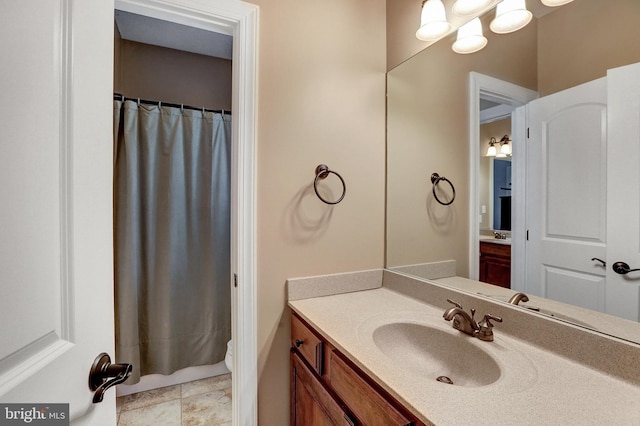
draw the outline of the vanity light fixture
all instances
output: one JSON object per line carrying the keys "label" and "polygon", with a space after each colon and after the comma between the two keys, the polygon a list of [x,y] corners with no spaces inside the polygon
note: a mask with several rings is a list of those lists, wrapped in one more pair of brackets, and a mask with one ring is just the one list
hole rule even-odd
{"label": "vanity light fixture", "polygon": [[512,153],[512,146],[510,143],[511,141],[508,136],[509,135],[505,135],[501,138],[500,143],[501,147],[500,148],[500,154],[504,154],[506,156],[510,156]]}
{"label": "vanity light fixture", "polygon": [[543,4],[550,7],[554,7],[559,6],[572,2],[574,0],[541,0]]}
{"label": "vanity light fixture", "polygon": [[462,54],[470,54],[479,51],[487,45],[487,38],[483,36],[481,20],[477,17],[460,27],[457,32],[457,38],[452,47],[453,51]]}
{"label": "vanity light fixture", "polygon": [[487,151],[486,156],[488,156],[495,157],[497,154],[497,149],[495,145],[497,144],[496,138],[495,137],[491,137],[489,143],[489,147]]}
{"label": "vanity light fixture", "polygon": [[487,8],[491,5],[495,3],[495,0],[457,0],[453,6],[452,10],[456,15],[465,16],[475,15]]}
{"label": "vanity light fixture", "polygon": [[[508,136],[509,135],[504,135],[498,143],[495,137],[491,137],[489,143],[489,147],[487,151],[486,156],[490,156],[500,158],[504,158],[512,155],[512,147],[510,143],[511,141]],[[499,151],[497,146],[495,146],[499,144],[500,148]]]}
{"label": "vanity light fixture", "polygon": [[425,41],[432,41],[436,40],[450,31],[451,27],[446,18],[445,7],[441,0],[424,0],[422,5],[421,20],[420,26],[416,33],[416,37],[420,40]]}
{"label": "vanity light fixture", "polygon": [[504,34],[516,31],[526,26],[531,20],[533,16],[531,12],[526,7],[526,0],[504,0],[496,6],[496,16],[490,25],[492,31],[499,34]]}

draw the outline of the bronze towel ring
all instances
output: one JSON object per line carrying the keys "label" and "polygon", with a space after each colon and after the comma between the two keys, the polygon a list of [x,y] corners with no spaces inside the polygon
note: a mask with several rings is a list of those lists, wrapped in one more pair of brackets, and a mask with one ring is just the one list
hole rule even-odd
{"label": "bronze towel ring", "polygon": [[[437,173],[433,173],[431,176],[431,181],[433,185],[432,190],[434,196],[437,202],[443,205],[448,205],[452,204],[455,199],[455,188],[451,181],[445,177],[441,176]],[[453,195],[450,201],[446,202],[441,201],[438,197],[436,193],[436,186],[442,181],[447,182],[451,187]]]}
{"label": "bronze towel ring", "polygon": [[[321,201],[327,204],[332,205],[337,204],[342,201],[345,195],[346,191],[346,185],[344,180],[341,175],[336,172],[329,169],[327,165],[321,164],[316,167],[315,172],[314,189],[316,194]],[[318,191],[317,185],[319,180],[324,179],[328,177],[330,173],[335,174],[340,180],[342,184],[343,188],[342,195],[335,201],[329,201],[323,198]]]}

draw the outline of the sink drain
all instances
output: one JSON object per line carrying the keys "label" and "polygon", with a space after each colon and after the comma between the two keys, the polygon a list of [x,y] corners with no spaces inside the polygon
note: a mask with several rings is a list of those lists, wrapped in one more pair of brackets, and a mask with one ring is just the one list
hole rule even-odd
{"label": "sink drain", "polygon": [[454,384],[452,380],[449,377],[445,376],[438,376],[436,380],[440,382],[452,385]]}

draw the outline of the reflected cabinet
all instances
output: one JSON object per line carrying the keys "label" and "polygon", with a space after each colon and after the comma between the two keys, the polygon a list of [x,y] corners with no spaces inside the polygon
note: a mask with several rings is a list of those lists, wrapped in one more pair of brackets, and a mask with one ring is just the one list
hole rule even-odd
{"label": "reflected cabinet", "polygon": [[481,241],[480,244],[479,281],[500,286],[510,289],[511,261],[511,246],[507,244],[498,244],[490,242],[485,242]]}

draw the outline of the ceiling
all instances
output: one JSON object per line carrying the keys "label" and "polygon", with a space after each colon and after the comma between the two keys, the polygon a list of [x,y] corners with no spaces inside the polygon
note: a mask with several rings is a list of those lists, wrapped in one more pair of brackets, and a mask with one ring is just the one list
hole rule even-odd
{"label": "ceiling", "polygon": [[115,10],[115,21],[122,39],[164,47],[198,54],[232,60],[233,36],[227,35],[161,20],[119,10]]}

